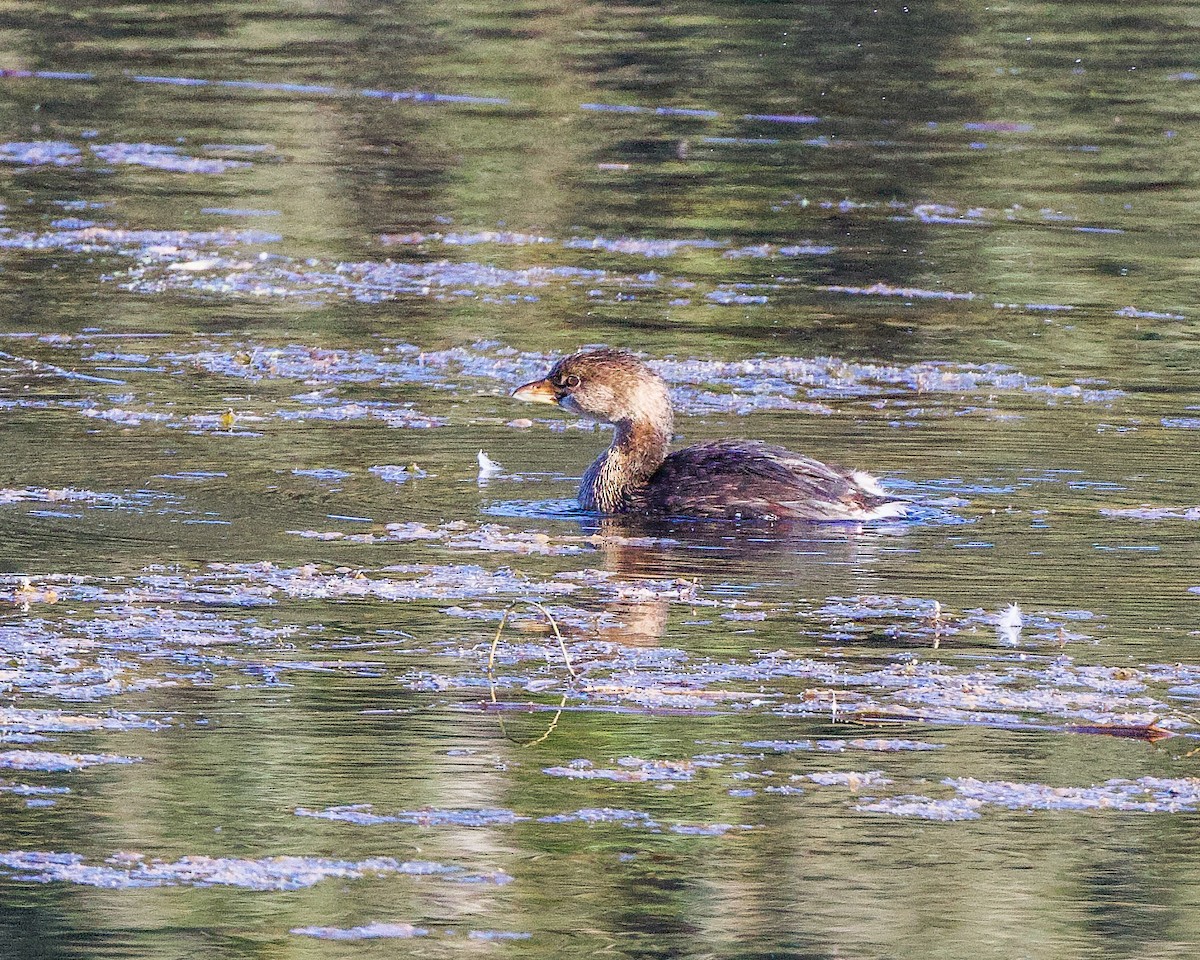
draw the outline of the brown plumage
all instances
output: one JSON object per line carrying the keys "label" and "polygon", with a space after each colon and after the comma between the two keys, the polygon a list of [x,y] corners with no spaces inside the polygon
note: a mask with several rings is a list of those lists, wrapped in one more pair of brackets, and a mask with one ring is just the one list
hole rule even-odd
{"label": "brown plumage", "polygon": [[582,508],[606,514],[631,513],[664,516],[758,520],[858,521],[902,514],[906,504],[888,496],[870,475],[837,467],[758,441],[728,439],[694,445],[669,454],[674,416],[665,382],[629,352],[603,349],[574,354],[559,361],[543,379],[520,386],[512,396],[527,401],[557,404],[572,412],[616,425],[616,435],[611,446],[589,467],[580,486],[579,501]]}

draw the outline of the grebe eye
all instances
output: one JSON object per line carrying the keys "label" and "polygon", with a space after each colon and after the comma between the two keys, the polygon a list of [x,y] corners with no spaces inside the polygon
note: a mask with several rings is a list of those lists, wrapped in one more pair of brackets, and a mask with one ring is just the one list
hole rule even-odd
{"label": "grebe eye", "polygon": [[578,388],[581,382],[579,375],[572,374],[563,379],[564,384],[567,388],[572,389]]}

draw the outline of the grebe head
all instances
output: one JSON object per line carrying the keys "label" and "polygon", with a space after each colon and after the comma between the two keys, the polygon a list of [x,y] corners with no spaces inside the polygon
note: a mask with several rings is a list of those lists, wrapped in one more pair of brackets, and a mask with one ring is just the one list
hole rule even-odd
{"label": "grebe head", "polygon": [[603,422],[628,425],[649,422],[660,432],[669,436],[673,419],[668,391],[665,382],[631,353],[606,348],[573,354],[557,362],[545,378],[521,386],[513,392],[512,397],[525,401],[557,404],[570,411]]}

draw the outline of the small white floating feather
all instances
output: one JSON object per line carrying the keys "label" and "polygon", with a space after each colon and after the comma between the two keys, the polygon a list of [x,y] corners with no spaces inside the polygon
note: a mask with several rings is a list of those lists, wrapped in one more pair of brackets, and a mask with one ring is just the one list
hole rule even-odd
{"label": "small white floating feather", "polygon": [[489,479],[500,475],[504,472],[504,468],[498,463],[494,461],[480,448],[477,457],[479,469],[478,479],[478,483],[482,485],[486,484]]}
{"label": "small white floating feather", "polygon": [[1018,605],[1014,603],[1001,611],[996,620],[996,629],[999,642],[1005,646],[1017,646],[1020,641],[1020,636],[1023,626],[1023,615]]}

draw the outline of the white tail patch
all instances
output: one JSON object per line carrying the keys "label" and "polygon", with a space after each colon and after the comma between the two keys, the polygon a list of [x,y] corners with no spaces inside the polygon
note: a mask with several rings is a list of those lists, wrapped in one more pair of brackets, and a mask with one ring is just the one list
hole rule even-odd
{"label": "white tail patch", "polygon": [[853,471],[850,475],[850,479],[859,487],[866,492],[873,495],[883,497],[888,497],[889,495],[882,487],[876,477],[864,471]]}
{"label": "white tail patch", "polygon": [[889,501],[864,512],[863,519],[872,520],[902,517],[907,514],[909,503],[902,501]]}
{"label": "white tail patch", "polygon": [[[869,520],[892,518],[906,515],[909,504],[904,501],[889,499],[887,502],[871,508],[863,512],[862,517]],[[849,474],[849,479],[861,490],[868,495],[885,498],[891,498],[891,494],[883,488],[877,478],[864,471],[854,471]]]}

